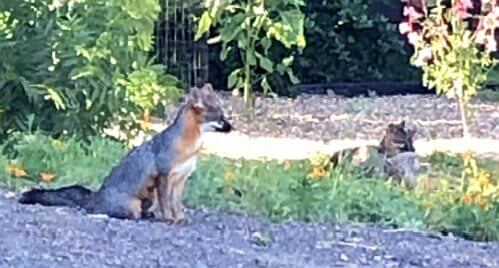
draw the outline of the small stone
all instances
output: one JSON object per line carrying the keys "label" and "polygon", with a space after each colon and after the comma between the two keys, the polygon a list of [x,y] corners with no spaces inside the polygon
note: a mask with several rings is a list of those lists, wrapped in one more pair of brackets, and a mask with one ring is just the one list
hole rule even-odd
{"label": "small stone", "polygon": [[349,261],[349,260],[348,256],[344,254],[340,254],[340,259],[345,262]]}

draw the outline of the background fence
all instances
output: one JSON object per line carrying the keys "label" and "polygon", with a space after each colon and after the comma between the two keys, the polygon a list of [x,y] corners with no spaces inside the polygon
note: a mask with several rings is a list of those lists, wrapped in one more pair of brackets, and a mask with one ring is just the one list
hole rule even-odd
{"label": "background fence", "polygon": [[183,82],[190,86],[203,83],[207,81],[209,68],[208,59],[208,47],[206,42],[198,41],[194,41],[195,30],[194,17],[200,10],[201,1],[197,0],[159,0],[162,10],[158,21],[156,27],[155,51],[159,61],[166,65],[168,72],[178,76]]}

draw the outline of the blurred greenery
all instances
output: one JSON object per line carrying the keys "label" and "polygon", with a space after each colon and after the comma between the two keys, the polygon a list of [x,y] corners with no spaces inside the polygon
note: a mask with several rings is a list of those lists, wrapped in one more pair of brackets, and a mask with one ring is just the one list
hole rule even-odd
{"label": "blurred greenery", "polygon": [[151,109],[153,105],[174,97],[180,93],[179,82],[175,77],[165,75],[164,67],[152,64],[151,54],[154,25],[160,9],[156,0],[135,1],[125,0],[83,0],[77,1],[14,0],[0,2],[0,87],[0,102],[3,109],[1,125],[2,136],[11,131],[20,130],[40,129],[53,135],[74,134],[84,137],[98,133],[115,122],[124,128],[123,122],[130,123],[132,114],[138,117],[146,109]]}

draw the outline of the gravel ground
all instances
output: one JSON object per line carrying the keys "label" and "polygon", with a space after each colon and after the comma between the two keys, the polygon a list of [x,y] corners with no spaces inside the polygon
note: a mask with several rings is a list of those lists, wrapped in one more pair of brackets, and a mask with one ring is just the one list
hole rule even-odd
{"label": "gravel ground", "polygon": [[372,225],[287,222],[276,225],[259,218],[222,212],[212,213],[197,210],[189,212],[193,221],[183,226],[171,226],[160,222],[120,220],[86,215],[79,211],[65,208],[20,205],[16,201],[17,195],[0,190],[0,267],[345,267],[499,267],[499,243],[486,243],[472,242],[449,236],[444,237],[433,233],[386,229]]}

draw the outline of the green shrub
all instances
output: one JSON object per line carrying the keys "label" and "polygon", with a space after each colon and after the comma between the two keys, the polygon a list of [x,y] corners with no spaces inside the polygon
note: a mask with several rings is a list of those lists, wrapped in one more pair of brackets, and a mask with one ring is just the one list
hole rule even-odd
{"label": "green shrub", "polygon": [[101,184],[103,179],[126,152],[125,147],[120,143],[103,138],[94,136],[89,139],[89,143],[83,143],[74,138],[54,139],[39,132],[29,133],[15,132],[10,135],[3,146],[3,153],[0,163],[4,172],[8,164],[11,169],[17,169],[22,170],[25,175],[12,179],[16,175],[7,176],[13,180],[36,183],[42,183],[44,175],[50,178],[45,178],[46,182],[50,182],[49,186],[56,187],[78,183],[82,183],[93,188],[97,188]]}
{"label": "green shrub", "polygon": [[[499,240],[499,226],[497,222],[499,207],[498,198],[499,190],[498,181],[493,179],[496,174],[497,161],[479,161],[491,174],[482,173],[482,177],[469,179],[470,186],[463,191],[460,187],[459,172],[454,176],[457,170],[463,170],[462,162],[456,157],[438,153],[430,158],[432,168],[437,174],[433,188],[427,188],[426,179],[416,191],[407,191],[378,176],[367,174],[355,168],[346,166],[330,171],[323,167],[308,161],[292,161],[281,163],[274,161],[265,161],[227,160],[212,156],[203,158],[197,170],[186,186],[186,202],[190,205],[229,209],[264,216],[276,221],[290,219],[313,221],[321,220],[373,222],[394,226],[412,228],[427,228],[454,233],[469,239],[486,240]],[[473,192],[476,184],[485,183],[489,186],[482,186],[481,192]],[[465,200],[472,197],[471,203]]]}
{"label": "green shrub", "polygon": [[[149,98],[162,99],[170,98],[178,93],[177,81],[171,77],[164,77],[164,70],[150,63],[149,54],[152,47],[152,36],[155,20],[159,12],[159,6],[156,0],[135,1],[127,0],[111,0],[53,1],[37,0],[31,1],[14,0],[0,2],[0,87],[0,102],[3,107],[2,128],[4,133],[11,130],[26,130],[33,127],[55,135],[66,134],[77,134],[82,137],[98,133],[110,124],[117,115],[124,120],[132,114],[136,114],[149,107]],[[152,78],[149,83],[137,84],[137,80],[144,81],[144,77]],[[31,127],[27,123],[27,117],[34,114]],[[146,98],[137,96],[142,90],[147,93]]]}
{"label": "green shrub", "polygon": [[[400,81],[415,80],[419,74],[417,69],[410,67],[410,56],[408,48],[403,39],[398,35],[395,24],[390,23],[386,16],[375,10],[373,6],[381,1],[361,0],[349,0],[333,1],[309,0],[301,11],[305,14],[305,37],[307,41],[307,45],[302,53],[295,52],[292,68],[295,75],[303,83],[348,82],[385,80]],[[222,64],[217,58],[221,47],[216,47],[210,51],[210,74],[211,80],[217,83],[216,87],[225,88],[227,80],[221,80],[220,77],[227,77],[234,67],[240,65],[237,56],[230,58]],[[269,82],[279,93],[288,94],[287,87],[291,85],[287,78],[275,73],[269,78]],[[283,46],[276,44],[270,50],[270,59],[274,60],[289,54]],[[400,5],[398,0],[383,0],[388,5]]]}
{"label": "green shrub", "polygon": [[336,170],[332,172],[324,171],[312,179],[314,167],[307,161],[293,161],[283,165],[275,161],[264,162],[240,160],[233,164],[226,160],[216,157],[209,157],[200,163],[198,170],[193,178],[188,183],[186,195],[190,204],[227,208],[234,210],[248,212],[268,217],[273,220],[296,219],[309,221],[323,220],[375,222],[400,226],[407,226],[422,225],[417,222],[419,209],[416,203],[405,198],[403,190],[392,186],[384,180],[374,177],[358,180],[354,174]]}

